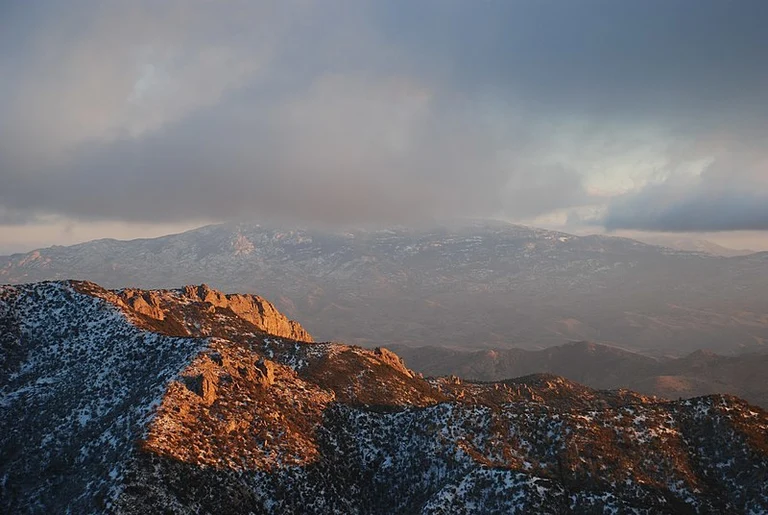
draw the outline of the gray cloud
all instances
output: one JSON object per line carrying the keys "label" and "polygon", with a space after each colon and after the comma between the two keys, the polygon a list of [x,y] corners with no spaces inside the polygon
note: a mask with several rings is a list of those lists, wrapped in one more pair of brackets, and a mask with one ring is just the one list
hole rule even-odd
{"label": "gray cloud", "polygon": [[[663,135],[670,180],[612,200],[605,226],[693,231],[685,220],[705,220],[703,209],[718,198],[722,207],[746,196],[735,187],[723,192],[712,171],[689,193],[675,186],[675,166],[725,152],[700,143],[723,133],[746,144],[755,164],[760,162],[768,112],[763,60],[768,38],[759,21],[768,18],[768,3],[743,1],[737,10],[718,0],[581,1],[577,2],[383,2],[275,3],[134,2],[98,8],[88,0],[36,9],[12,8],[0,26],[0,64],[15,71],[0,78],[0,224],[11,224],[50,214],[83,220],[167,222],[277,216],[334,222],[399,221],[446,216],[503,216],[521,220],[602,201],[588,190],[608,148],[632,148],[638,128]],[[754,164],[738,178],[755,198],[755,208],[738,213],[744,202],[733,203],[728,228],[755,228],[766,186],[753,178],[765,170]]]}
{"label": "gray cloud", "polygon": [[609,230],[624,229],[669,232],[707,232],[749,230],[768,230],[768,194],[729,191],[712,194],[698,190],[691,192],[674,202],[659,205],[657,193],[653,188],[649,188],[611,207],[604,221],[605,227]]}
{"label": "gray cloud", "polygon": [[[578,201],[584,196],[578,175],[568,170],[543,170],[541,174],[510,159],[500,161],[483,121],[465,113],[457,114],[454,109],[432,109],[429,93],[408,82],[341,76],[322,77],[306,91],[282,99],[274,106],[267,106],[254,98],[234,117],[222,106],[206,108],[158,132],[139,138],[128,138],[80,148],[68,165],[56,167],[56,173],[26,174],[9,181],[0,196],[6,206],[21,210],[33,205],[85,219],[107,218],[136,221],[181,220],[198,217],[221,219],[252,215],[290,216],[335,222],[391,220],[400,221],[421,217],[490,214],[503,209],[517,216],[535,215],[555,207],[550,199]],[[521,184],[504,192],[512,177]],[[520,142],[510,141],[509,149],[522,148]]]}
{"label": "gray cloud", "polygon": [[0,205],[0,225],[15,226],[27,225],[39,222],[39,219],[32,213],[26,210],[8,209]]}
{"label": "gray cloud", "polygon": [[759,0],[741,1],[738,6],[717,0],[649,0],[641,2],[616,2],[608,0],[585,0],[562,2],[544,0],[540,2],[487,2],[480,8],[467,2],[406,2],[412,8],[395,9],[390,2],[383,9],[388,30],[396,33],[404,48],[419,48],[416,61],[420,69],[429,69],[449,84],[465,89],[508,88],[545,108],[591,111],[606,115],[669,116],[679,123],[682,116],[712,121],[739,113],[757,121],[766,111],[765,74],[756,64],[762,60],[768,41],[761,22],[768,17],[768,4]]}
{"label": "gray cloud", "polygon": [[671,232],[710,232],[744,230],[768,230],[768,160],[760,154],[752,153],[740,146],[741,152],[729,152],[719,156],[698,176],[686,179],[671,178],[661,183],[650,185],[639,191],[618,197],[612,201],[602,222],[608,230],[625,229]]}

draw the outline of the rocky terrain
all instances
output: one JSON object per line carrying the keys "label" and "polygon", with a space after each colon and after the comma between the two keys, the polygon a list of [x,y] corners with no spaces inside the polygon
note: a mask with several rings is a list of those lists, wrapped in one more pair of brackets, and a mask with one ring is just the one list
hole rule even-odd
{"label": "rocky terrain", "polygon": [[433,346],[423,347],[391,346],[406,362],[408,366],[427,375],[454,375],[469,379],[491,381],[537,373],[553,373],[598,389],[625,388],[646,394],[673,399],[714,394],[729,394],[736,395],[764,408],[768,408],[768,382],[765,377],[768,366],[768,354],[744,354],[736,356],[724,356],[705,351],[697,351],[680,358],[650,357],[618,348],[589,342],[573,342],[537,351],[521,349],[495,349],[472,351]]}
{"label": "rocky terrain", "polygon": [[767,350],[768,331],[768,253],[728,258],[647,245],[630,239],[599,236],[582,237],[498,222],[478,221],[426,229],[326,231],[241,223],[211,226],[168,237],[129,241],[100,240],[69,247],[56,247],[0,258],[0,282],[17,284],[42,280],[80,278],[112,287],[171,288],[178,285],[205,282],[222,291],[260,293],[273,301],[279,310],[300,321],[318,339],[336,339],[370,348],[397,342],[413,346],[433,345],[469,348],[544,348],[576,339],[612,343],[647,354],[681,356],[703,348],[727,355]]}
{"label": "rocky terrain", "polygon": [[205,336],[214,334],[214,328],[201,324],[211,319],[202,312],[214,315],[214,320],[224,319],[231,325],[215,325],[219,336],[241,335],[246,329],[242,328],[243,323],[252,325],[259,331],[282,337],[302,341],[311,342],[313,337],[298,323],[289,319],[281,313],[268,301],[256,295],[226,294],[212,289],[204,284],[197,286],[187,286],[180,290],[157,290],[149,291],[133,289],[125,289],[109,292],[81,281],[78,285],[79,290],[104,298],[121,307],[134,316],[140,315],[139,323],[149,324],[149,328],[167,326],[163,330]]}
{"label": "rocky terrain", "polygon": [[226,296],[205,286],[160,291],[106,290],[92,283],[64,281],[0,287],[0,510],[4,513],[425,513],[763,513],[768,511],[768,413],[735,397],[718,395],[671,402],[621,390],[595,390],[553,375],[541,374],[492,383],[467,381],[456,377],[424,378],[408,369],[394,352],[333,343],[312,343],[306,332],[255,297]]}

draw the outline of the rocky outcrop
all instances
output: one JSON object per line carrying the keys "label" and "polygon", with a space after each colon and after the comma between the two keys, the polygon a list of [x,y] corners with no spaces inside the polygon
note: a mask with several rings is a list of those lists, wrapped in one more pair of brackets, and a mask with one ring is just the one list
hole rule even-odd
{"label": "rocky outcrop", "polygon": [[216,388],[218,384],[218,377],[213,372],[207,371],[201,375],[201,395],[205,404],[212,404],[216,399],[217,394],[216,392]]}
{"label": "rocky outcrop", "polygon": [[193,301],[206,303],[216,308],[229,309],[238,316],[254,325],[267,333],[300,341],[312,341],[312,337],[299,323],[291,320],[277,310],[272,303],[256,295],[230,294],[228,295],[211,288],[205,284],[198,286],[185,286],[182,291],[185,298]]}
{"label": "rocky outcrop", "polygon": [[165,314],[163,310],[160,306],[161,301],[160,296],[157,292],[136,290],[125,290],[123,298],[124,302],[132,309],[137,312],[158,320],[165,320]]}
{"label": "rocky outcrop", "polygon": [[410,378],[414,378],[413,372],[408,369],[401,358],[393,352],[383,347],[378,347],[374,350],[374,354],[387,364]]}
{"label": "rocky outcrop", "polygon": [[197,286],[186,286],[179,290],[146,290],[136,289],[106,290],[90,282],[71,281],[72,286],[78,291],[102,298],[122,308],[140,325],[151,330],[176,336],[208,336],[216,334],[241,334],[256,330],[275,336],[305,342],[312,342],[313,338],[299,323],[289,319],[275,308],[273,304],[260,296],[247,294],[225,294],[204,284]]}
{"label": "rocky outcrop", "polygon": [[[222,368],[223,361],[215,359],[217,356],[205,353],[195,360],[190,368],[182,374],[182,378],[188,389],[199,397],[200,402],[207,406],[212,405],[216,400],[218,396],[219,372]],[[183,410],[188,412],[188,407]]]}
{"label": "rocky outcrop", "polygon": [[207,370],[189,379],[188,378],[187,383],[190,389],[199,396],[205,405],[211,405],[217,399],[217,393],[218,377],[214,372]]}
{"label": "rocky outcrop", "polygon": [[274,384],[275,380],[275,365],[272,361],[261,359],[255,366],[256,375],[255,379],[262,387],[268,387]]}

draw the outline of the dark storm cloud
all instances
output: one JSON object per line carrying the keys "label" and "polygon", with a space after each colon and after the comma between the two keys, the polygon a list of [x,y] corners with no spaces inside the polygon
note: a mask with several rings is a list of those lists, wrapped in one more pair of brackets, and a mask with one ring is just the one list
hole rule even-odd
{"label": "dark storm cloud", "polygon": [[[756,148],[767,133],[768,99],[764,61],[768,38],[760,23],[768,17],[768,3],[754,0],[731,4],[717,0],[581,1],[575,2],[329,2],[321,7],[283,2],[251,4],[137,3],[94,9],[90,2],[73,2],[66,12],[15,8],[0,26],[14,26],[16,46],[2,45],[0,61],[16,71],[0,79],[0,212],[5,220],[24,220],[39,213],[91,220],[166,221],[282,215],[335,222],[404,221],[427,217],[504,215],[521,220],[598,201],[585,187],[586,170],[564,158],[552,159],[563,140],[585,138],[584,131],[567,129],[575,119],[591,127],[655,124],[676,136],[687,149],[701,135],[723,130],[752,139]],[[611,228],[635,224],[673,227],[689,213],[680,202],[697,203],[697,199],[648,188],[614,200],[605,223]],[[662,222],[642,216],[638,206],[663,203],[667,214]],[[751,212],[731,218],[733,226],[748,225]],[[738,180],[754,183],[748,173]]]}

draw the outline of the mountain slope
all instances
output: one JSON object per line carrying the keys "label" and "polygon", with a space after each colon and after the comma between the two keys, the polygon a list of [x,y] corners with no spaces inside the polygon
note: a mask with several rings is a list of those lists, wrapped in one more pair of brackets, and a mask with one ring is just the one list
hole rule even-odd
{"label": "mountain slope", "polygon": [[614,347],[587,342],[574,342],[537,351],[521,349],[500,349],[477,351],[460,350],[434,346],[416,347],[393,345],[392,349],[404,358],[408,366],[427,375],[454,375],[476,380],[489,381],[536,373],[553,373],[596,388],[626,388],[646,394],[672,399],[713,394],[734,394],[762,407],[768,407],[768,383],[765,379],[765,371],[768,367],[768,354],[745,354],[737,356],[723,356],[700,350],[681,358],[653,358]]}
{"label": "mountain slope", "polygon": [[[384,349],[368,350],[348,345],[294,340],[264,332],[234,310],[217,306],[221,294],[201,286],[168,291],[107,291],[92,283],[61,282],[0,287],[1,377],[0,510],[9,513],[113,512],[232,513],[545,513],[634,511],[641,513],[756,513],[768,510],[768,414],[733,397],[715,396],[664,403],[628,391],[596,391],[555,376],[537,375],[494,383],[465,382],[457,378],[423,379],[406,368],[396,355]],[[123,300],[137,297],[161,299],[150,317]]]}
{"label": "mountain slope", "polygon": [[117,483],[124,473],[136,439],[140,437],[154,409],[160,402],[168,382],[190,360],[206,346],[202,340],[170,337],[142,330],[129,322],[117,308],[91,296],[80,294],[67,284],[41,284],[21,289],[5,288],[0,292],[0,330],[2,345],[2,432],[0,438],[0,476],[2,480],[2,511],[8,513],[43,512],[47,509],[68,508],[80,514],[101,506],[118,494]]}
{"label": "mountain slope", "polygon": [[443,345],[468,348],[546,347],[574,340],[615,342],[645,353],[682,355],[704,347],[728,354],[765,348],[768,336],[768,253],[730,259],[651,246],[627,239],[597,236],[582,237],[496,222],[475,222],[428,229],[359,230],[340,232],[234,224],[210,226],[162,238],[129,241],[101,240],[70,247],[56,247],[0,259],[0,281],[14,283],[53,279],[82,278],[113,287],[169,288],[179,284],[207,282],[222,291],[259,291],[273,300],[279,309],[302,321],[311,333],[323,339],[335,338],[369,347],[395,342],[411,345]]}

